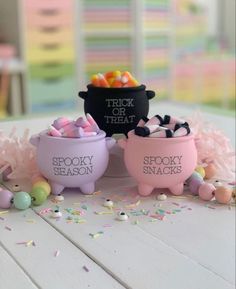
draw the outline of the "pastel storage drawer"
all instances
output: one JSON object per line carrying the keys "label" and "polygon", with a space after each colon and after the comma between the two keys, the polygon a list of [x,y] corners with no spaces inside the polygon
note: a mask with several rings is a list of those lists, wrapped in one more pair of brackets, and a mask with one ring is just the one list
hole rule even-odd
{"label": "pastel storage drawer", "polygon": [[60,78],[52,80],[53,79],[37,80],[30,80],[28,90],[31,102],[31,108],[32,112],[40,112],[55,111],[67,109],[74,109],[76,105],[76,101],[77,99],[75,94],[76,88],[76,81],[74,77],[67,77],[65,78]]}
{"label": "pastel storage drawer", "polygon": [[73,76],[75,73],[75,69],[74,64],[70,63],[63,63],[52,61],[48,61],[41,64],[30,65],[29,70],[29,74],[32,79],[39,79],[52,80],[57,79],[63,77]]}

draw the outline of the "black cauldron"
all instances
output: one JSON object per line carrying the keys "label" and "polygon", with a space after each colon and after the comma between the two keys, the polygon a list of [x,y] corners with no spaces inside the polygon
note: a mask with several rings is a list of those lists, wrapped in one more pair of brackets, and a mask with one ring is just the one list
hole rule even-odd
{"label": "black cauldron", "polygon": [[101,129],[106,132],[107,136],[111,136],[114,134],[123,134],[127,135],[129,131],[135,128],[142,116],[147,116],[149,111],[149,99],[152,99],[155,95],[155,91],[146,90],[146,85],[141,85],[136,87],[118,88],[110,88],[96,87],[92,85],[87,86],[88,92],[80,91],[79,95],[84,101],[84,109],[85,113],[90,113],[97,123]]}

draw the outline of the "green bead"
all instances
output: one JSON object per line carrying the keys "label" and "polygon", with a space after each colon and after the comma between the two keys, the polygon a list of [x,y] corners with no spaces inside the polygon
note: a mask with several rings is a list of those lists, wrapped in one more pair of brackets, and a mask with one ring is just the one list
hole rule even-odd
{"label": "green bead", "polygon": [[14,194],[13,201],[14,206],[18,209],[23,210],[24,210],[30,207],[31,203],[31,198],[29,194],[25,192],[18,192]]}
{"label": "green bead", "polygon": [[44,203],[47,198],[47,194],[45,190],[44,189],[39,187],[34,187],[36,188],[33,188],[30,194],[30,197],[31,195],[33,205],[38,206]]}

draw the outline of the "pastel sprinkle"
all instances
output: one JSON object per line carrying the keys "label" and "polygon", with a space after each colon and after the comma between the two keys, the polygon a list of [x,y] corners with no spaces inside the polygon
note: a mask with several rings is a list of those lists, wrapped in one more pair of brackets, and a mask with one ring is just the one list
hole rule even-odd
{"label": "pastel sprinkle", "polygon": [[173,202],[171,203],[175,205],[177,206],[180,206],[179,203]]}
{"label": "pastel sprinkle", "polygon": [[113,211],[103,211],[99,212],[95,212],[95,214],[100,215],[113,214]]}
{"label": "pastel sprinkle", "polygon": [[6,229],[10,231],[12,231],[12,228],[11,228],[7,226],[5,226],[5,230]]}
{"label": "pastel sprinkle", "polygon": [[89,272],[89,269],[84,265],[82,268],[87,272]]}
{"label": "pastel sprinkle", "polygon": [[58,251],[57,249],[54,254],[54,257],[58,257],[60,253],[59,249]]}
{"label": "pastel sprinkle", "polygon": [[88,208],[86,205],[82,205],[81,208],[85,210],[89,209]]}
{"label": "pastel sprinkle", "polygon": [[0,211],[0,215],[5,214],[9,212],[10,211],[6,210],[4,211]]}
{"label": "pastel sprinkle", "polygon": [[126,206],[126,208],[132,208],[137,207],[140,203],[142,201],[138,200],[137,202]]}
{"label": "pastel sprinkle", "polygon": [[89,235],[94,239],[95,239],[101,236],[104,232],[102,231],[100,231],[94,234],[90,233]]}

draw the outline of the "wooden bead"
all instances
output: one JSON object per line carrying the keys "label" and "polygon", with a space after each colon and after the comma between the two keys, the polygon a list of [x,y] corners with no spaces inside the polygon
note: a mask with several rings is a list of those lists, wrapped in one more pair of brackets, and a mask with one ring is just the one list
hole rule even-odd
{"label": "wooden bead", "polygon": [[214,164],[209,164],[208,166],[204,168],[205,172],[205,179],[210,179],[214,177],[216,173],[216,168]]}
{"label": "wooden bead", "polygon": [[218,202],[222,204],[226,204],[229,203],[232,197],[233,190],[232,189],[227,187],[221,186],[222,187],[217,187],[215,191],[215,197],[217,201]]}
{"label": "wooden bead", "polygon": [[203,179],[205,176],[205,169],[201,166],[197,166],[199,167],[196,167],[195,171],[199,173],[202,177]]}
{"label": "wooden bead", "polygon": [[32,192],[35,188],[41,187],[40,188],[44,189],[47,194],[48,197],[51,192],[51,188],[49,184],[47,183],[49,182],[44,181],[40,181],[35,183],[34,184],[32,188]]}

